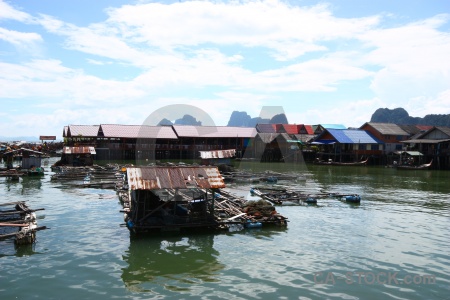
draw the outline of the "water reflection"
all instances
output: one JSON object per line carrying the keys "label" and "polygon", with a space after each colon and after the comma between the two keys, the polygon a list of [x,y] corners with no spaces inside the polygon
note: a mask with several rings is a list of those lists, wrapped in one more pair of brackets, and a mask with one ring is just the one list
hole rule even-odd
{"label": "water reflection", "polygon": [[39,253],[35,251],[35,243],[31,244],[21,245],[16,245],[14,242],[14,238],[8,238],[10,239],[6,239],[0,240],[0,257],[11,256],[23,257],[37,254]]}
{"label": "water reflection", "polygon": [[188,237],[153,237],[131,238],[129,249],[123,256],[124,261],[129,265],[123,269],[122,279],[128,289],[134,292],[147,292],[159,289],[169,290],[175,292],[179,292],[188,291],[196,285],[200,285],[205,282],[213,282],[217,281],[217,273],[225,267],[218,262],[217,258],[219,254],[213,247],[214,241],[214,235],[196,235]]}
{"label": "water reflection", "polygon": [[26,176],[22,179],[21,184],[22,182],[22,193],[26,193],[26,190],[40,190],[42,187],[42,180],[45,180],[41,177]]}

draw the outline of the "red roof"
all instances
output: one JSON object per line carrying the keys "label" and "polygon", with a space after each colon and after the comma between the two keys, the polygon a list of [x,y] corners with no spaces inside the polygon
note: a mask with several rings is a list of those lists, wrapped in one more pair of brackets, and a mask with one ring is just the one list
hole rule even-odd
{"label": "red roof", "polygon": [[307,125],[301,124],[303,125],[298,125],[298,134],[306,134],[313,135],[314,133],[314,129],[313,131],[312,125]]}
{"label": "red roof", "polygon": [[431,129],[432,127],[433,129],[433,126],[427,125],[416,125],[416,127],[422,131],[427,131]]}
{"label": "red roof", "polygon": [[298,126],[293,124],[283,124],[284,132],[288,134],[298,134],[299,130],[298,132]]}

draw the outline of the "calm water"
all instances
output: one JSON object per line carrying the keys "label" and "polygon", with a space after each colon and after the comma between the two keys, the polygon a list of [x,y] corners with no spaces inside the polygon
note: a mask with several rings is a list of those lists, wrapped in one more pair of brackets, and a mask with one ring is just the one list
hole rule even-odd
{"label": "calm water", "polygon": [[[0,177],[0,202],[27,200],[31,208],[46,208],[38,213],[38,225],[50,227],[50,230],[39,231],[36,245],[16,249],[12,240],[0,241],[0,299],[243,299],[450,299],[450,172],[428,171],[405,171],[376,167],[343,167],[310,166],[295,170],[305,176],[304,180],[289,184],[308,191],[350,192],[360,194],[363,200],[360,205],[352,205],[333,199],[319,200],[318,206],[291,206],[277,207],[278,211],[289,218],[290,222],[287,229],[255,229],[224,234],[131,238],[127,229],[119,225],[123,222],[120,203],[114,191],[94,189],[73,189],[50,181],[50,171],[42,180],[25,178],[15,183]],[[228,188],[239,195],[248,196],[249,185],[232,185]]]}

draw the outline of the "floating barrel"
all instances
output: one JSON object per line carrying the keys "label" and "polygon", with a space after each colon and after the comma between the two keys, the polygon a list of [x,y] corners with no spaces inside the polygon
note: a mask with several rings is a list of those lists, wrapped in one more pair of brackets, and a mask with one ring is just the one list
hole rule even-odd
{"label": "floating barrel", "polygon": [[248,219],[247,223],[244,224],[245,228],[260,228],[262,227],[262,223],[260,222],[252,222],[249,220]]}
{"label": "floating barrel", "polygon": [[361,201],[361,197],[358,195],[346,195],[348,196],[344,196],[344,199],[348,202],[359,202]]}
{"label": "floating barrel", "polygon": [[307,197],[305,200],[306,203],[314,204],[317,203],[317,199],[316,199],[312,197]]}

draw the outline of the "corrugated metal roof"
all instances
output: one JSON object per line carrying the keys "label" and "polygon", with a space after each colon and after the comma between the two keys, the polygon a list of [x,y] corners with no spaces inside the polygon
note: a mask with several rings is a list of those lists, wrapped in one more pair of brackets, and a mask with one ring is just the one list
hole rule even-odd
{"label": "corrugated metal roof", "polygon": [[230,149],[226,150],[222,150],[206,151],[200,151],[200,157],[203,159],[222,158],[230,158],[235,156],[236,154],[236,150],[234,149]]}
{"label": "corrugated metal roof", "polygon": [[420,129],[422,131],[427,131],[433,128],[433,126],[429,125],[416,125],[416,127]]}
{"label": "corrugated metal roof", "polygon": [[[436,126],[436,128],[435,126],[436,130],[440,130],[441,131],[445,134],[450,137],[450,127],[440,126]],[[430,130],[431,132],[431,129]]]}
{"label": "corrugated metal roof", "polygon": [[347,129],[343,130],[337,129],[329,129],[327,130],[339,143],[346,144],[354,144],[358,143],[365,144],[377,144],[382,143],[376,139],[372,136],[366,131],[364,130],[355,130]]}
{"label": "corrugated metal roof", "polygon": [[411,139],[409,140],[405,140],[400,142],[402,143],[406,143],[423,144],[436,144],[440,143],[449,142],[450,140],[450,139],[438,139],[440,140],[434,139]]}
{"label": "corrugated metal roof", "polygon": [[216,167],[132,167],[127,169],[127,175],[129,188],[132,190],[145,190],[168,189],[204,188],[225,188],[222,176]]}
{"label": "corrugated metal roof", "polygon": [[408,136],[408,133],[402,129],[399,125],[390,123],[380,123],[368,122],[370,123],[365,123],[372,127],[380,133],[384,135],[389,135],[404,136]]}
{"label": "corrugated metal roof", "polygon": [[222,138],[251,138],[256,136],[256,129],[252,127],[239,127],[217,126],[202,126],[180,125],[174,125],[173,128],[176,133],[179,137],[192,137],[215,138],[215,137]]}
{"label": "corrugated metal roof", "polygon": [[257,132],[262,133],[276,133],[276,129],[274,128],[273,124],[257,124],[256,127]]}
{"label": "corrugated metal roof", "polygon": [[261,141],[267,144],[270,143],[280,135],[279,133],[258,133],[257,136],[258,137],[262,140]]}
{"label": "corrugated metal roof", "polygon": [[314,135],[310,134],[298,134],[294,135],[296,139],[303,142],[307,142],[315,137]]}
{"label": "corrugated metal roof", "polygon": [[420,129],[414,125],[400,125],[398,126],[410,135],[410,136],[413,135],[418,134],[416,133],[420,132]]}
{"label": "corrugated metal roof", "polygon": [[403,151],[399,153],[402,154],[407,154],[411,156],[423,156],[423,154],[421,152],[417,151]]}
{"label": "corrugated metal roof", "polygon": [[301,134],[307,134],[314,135],[314,130],[312,126],[313,125],[298,125],[298,133]]}
{"label": "corrugated metal roof", "polygon": [[284,124],[282,125],[283,127],[285,132],[289,134],[298,134],[298,126],[294,124]]}
{"label": "corrugated metal roof", "polygon": [[42,155],[45,153],[37,151],[31,149],[23,148],[19,148],[21,149],[16,149],[8,151],[3,153],[5,155],[7,155],[11,153],[24,152],[22,151],[29,152],[36,154]]}
{"label": "corrugated metal roof", "polygon": [[68,136],[75,137],[79,136],[86,137],[97,137],[100,125],[69,125],[68,128],[68,133],[67,131]]}
{"label": "corrugated metal roof", "polygon": [[70,147],[67,146],[63,147],[63,154],[96,154],[95,148],[91,146],[86,146]]}
{"label": "corrugated metal roof", "polygon": [[177,139],[177,137],[171,126],[158,126],[136,125],[127,125],[105,124],[101,124],[100,127],[100,131],[103,135],[101,136],[112,138],[144,138],[173,139]]}
{"label": "corrugated metal roof", "polygon": [[287,141],[292,139],[290,135],[287,133],[280,133],[280,136],[285,140]]}

